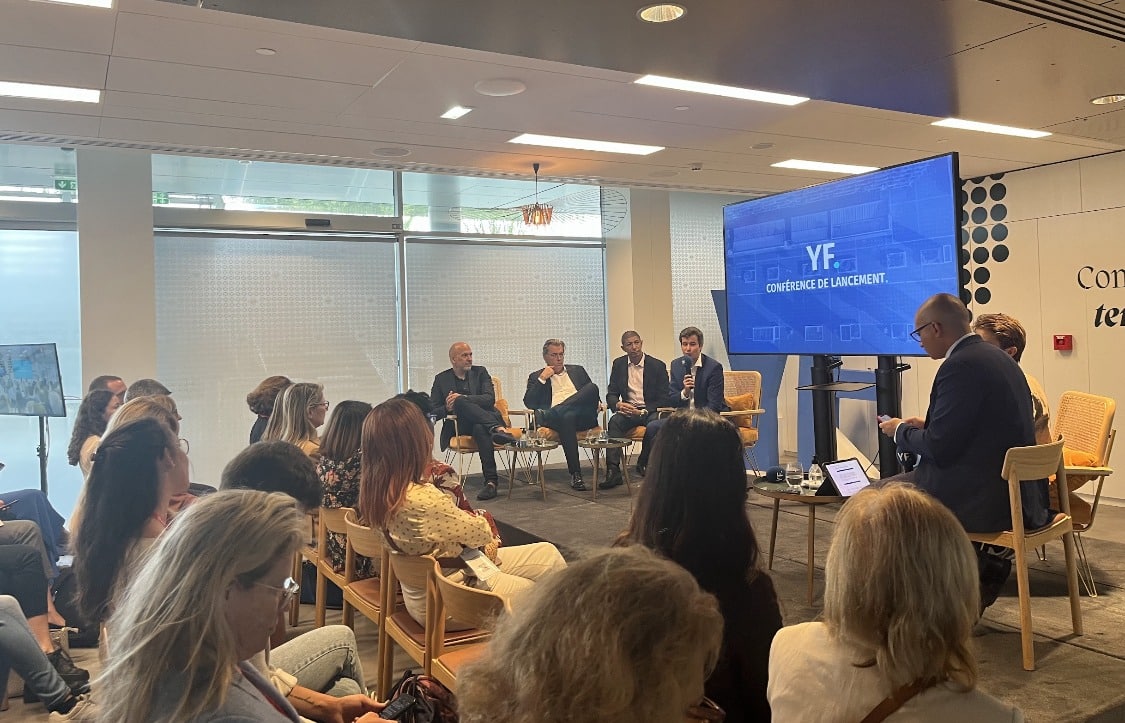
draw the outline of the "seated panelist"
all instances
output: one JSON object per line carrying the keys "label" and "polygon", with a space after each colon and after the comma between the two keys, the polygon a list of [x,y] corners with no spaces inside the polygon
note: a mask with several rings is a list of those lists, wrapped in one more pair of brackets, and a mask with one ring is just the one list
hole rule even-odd
{"label": "seated panelist", "polygon": [[[643,341],[637,331],[629,330],[622,335],[621,348],[626,355],[613,360],[606,398],[607,405],[614,413],[608,423],[608,435],[613,438],[625,437],[633,428],[645,426],[657,419],[657,410],[664,400],[667,393],[668,373],[665,362],[643,353]],[[606,450],[607,476],[600,488],[611,488],[622,484],[621,465],[622,449],[610,448]],[[648,449],[642,445],[640,460],[648,460]]]}

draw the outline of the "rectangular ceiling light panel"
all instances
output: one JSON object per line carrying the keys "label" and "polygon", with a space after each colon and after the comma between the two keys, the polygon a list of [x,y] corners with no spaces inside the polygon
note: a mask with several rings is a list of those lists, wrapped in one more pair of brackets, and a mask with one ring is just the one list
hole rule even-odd
{"label": "rectangular ceiling light panel", "polygon": [[511,139],[510,143],[602,152],[638,155],[648,155],[665,149],[660,146],[643,145],[575,138],[542,135],[526,133]]}
{"label": "rectangular ceiling light panel", "polygon": [[113,0],[37,0],[44,2],[50,2],[56,4],[62,4],[77,5],[104,8],[112,8],[113,4]]}
{"label": "rectangular ceiling light panel", "polygon": [[441,118],[455,120],[460,118],[472,112],[473,108],[469,107],[463,107],[458,105],[452,107],[440,116]]}
{"label": "rectangular ceiling light panel", "polygon": [[859,174],[877,170],[880,167],[873,167],[793,159],[773,164],[771,167],[848,174]]}
{"label": "rectangular ceiling light panel", "polygon": [[654,75],[646,75],[633,82],[639,84],[726,97],[792,106],[805,102],[810,99],[806,97],[701,82],[666,77]]}
{"label": "rectangular ceiling light panel", "polygon": [[96,103],[100,102],[100,90],[48,85],[33,84],[18,82],[8,82],[0,81],[0,96],[3,96],[47,100]]}
{"label": "rectangular ceiling light panel", "polygon": [[932,123],[931,125],[959,129],[1029,138],[1041,138],[1052,135],[1048,132],[972,121],[953,118],[947,118]]}

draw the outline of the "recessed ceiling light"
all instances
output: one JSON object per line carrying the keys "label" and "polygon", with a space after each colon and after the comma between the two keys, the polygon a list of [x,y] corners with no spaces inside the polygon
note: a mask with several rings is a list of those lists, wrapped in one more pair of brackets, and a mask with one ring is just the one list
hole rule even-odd
{"label": "recessed ceiling light", "polygon": [[393,147],[380,147],[372,150],[372,155],[383,157],[403,157],[409,155],[411,151],[405,148]]}
{"label": "recessed ceiling light", "polygon": [[33,84],[18,82],[0,82],[0,96],[4,96],[48,100],[96,103],[100,102],[100,90],[49,85]]}
{"label": "recessed ceiling light", "polygon": [[874,167],[823,162],[794,159],[790,159],[782,162],[771,164],[771,167],[848,174],[858,174],[878,170],[880,167]]}
{"label": "recessed ceiling light", "polygon": [[684,105],[679,105],[674,107],[675,112],[676,111],[686,111],[690,110],[690,106]]}
{"label": "recessed ceiling light", "polygon": [[452,107],[440,116],[442,118],[456,120],[472,112],[473,108],[456,105]]}
{"label": "recessed ceiling light", "polygon": [[111,8],[114,0],[40,0],[42,1],[51,2],[57,4],[63,4],[87,6],[105,8]]}
{"label": "recessed ceiling light", "polygon": [[513,143],[582,150],[639,155],[648,155],[665,149],[664,147],[564,137],[533,134],[523,134],[509,140]]}
{"label": "recessed ceiling light", "polygon": [[644,21],[655,23],[662,23],[677,20],[685,15],[686,9],[682,6],[675,4],[655,4],[643,7],[637,12],[637,17]]}
{"label": "recessed ceiling light", "polygon": [[474,88],[479,94],[492,97],[505,97],[519,94],[525,91],[527,87],[526,84],[521,81],[513,79],[504,79],[491,79],[479,81],[475,83]]}
{"label": "recessed ceiling light", "polygon": [[1090,103],[1097,105],[1104,105],[1113,104],[1125,101],[1125,94],[1110,94],[1097,97],[1091,99]]}
{"label": "recessed ceiling light", "polygon": [[646,75],[633,82],[639,84],[727,97],[793,106],[808,101],[810,98],[764,91],[686,80],[654,75]]}
{"label": "recessed ceiling light", "polygon": [[998,134],[1029,138],[1041,138],[1051,135],[1049,132],[978,122],[954,118],[948,118],[934,122],[930,125]]}
{"label": "recessed ceiling light", "polygon": [[270,48],[263,47],[255,49],[255,52],[260,55],[265,56],[273,56],[277,54],[277,50]]}

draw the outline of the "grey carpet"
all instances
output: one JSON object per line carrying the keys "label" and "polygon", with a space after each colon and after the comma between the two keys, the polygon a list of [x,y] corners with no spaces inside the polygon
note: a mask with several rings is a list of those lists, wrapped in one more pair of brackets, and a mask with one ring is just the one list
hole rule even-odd
{"label": "grey carpet", "polygon": [[[1096,599],[1083,595],[1082,607],[1085,635],[1075,637],[1071,632],[1061,544],[1050,545],[1046,562],[1033,562],[1031,581],[1037,671],[1022,671],[1015,576],[977,626],[975,641],[981,670],[981,688],[1022,708],[1029,721],[1091,721],[1103,723],[1125,719],[1125,545],[1097,540],[1085,541],[1100,593]],[[498,498],[482,504],[502,522],[530,535],[555,542],[569,560],[589,549],[610,545],[626,524],[638,489],[630,497],[624,486],[599,492],[596,504],[590,492],[571,491],[565,470],[552,466],[547,473],[548,498],[544,502],[538,487],[516,481],[511,498],[507,499],[507,482],[504,478]],[[778,591],[786,625],[812,620],[820,614],[824,561],[834,525],[836,506],[821,507],[817,513],[815,604],[809,607],[806,598],[806,519],[804,506],[783,502],[779,517],[773,578]],[[751,494],[748,512],[762,547],[764,566],[773,501]],[[468,488],[475,492],[479,480],[469,480]],[[592,482],[586,465],[587,487]]]}

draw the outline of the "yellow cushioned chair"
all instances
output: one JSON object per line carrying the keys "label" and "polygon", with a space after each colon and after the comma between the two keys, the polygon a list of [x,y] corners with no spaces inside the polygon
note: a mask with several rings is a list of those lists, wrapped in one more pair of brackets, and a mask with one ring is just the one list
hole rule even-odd
{"label": "yellow cushioned chair", "polygon": [[[456,415],[450,414],[445,417],[446,423],[453,422],[455,431],[447,451],[447,461],[454,455],[458,455],[458,474],[463,478],[466,465],[473,455],[479,452],[476,442],[470,434],[463,434],[459,427]],[[504,399],[501,380],[493,375],[494,394],[496,399],[495,407],[500,414],[507,432],[518,438],[522,436],[522,430],[512,427],[510,417],[508,402]]]}
{"label": "yellow cushioned chair", "polygon": [[757,371],[728,371],[724,373],[725,400],[731,411],[720,413],[737,427],[747,461],[754,470],[760,474],[754,450],[759,438],[759,431],[757,427],[757,416],[766,412],[759,407],[762,380],[761,373]]}

